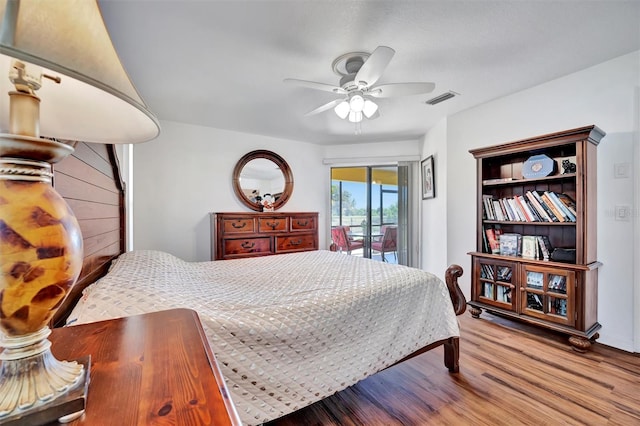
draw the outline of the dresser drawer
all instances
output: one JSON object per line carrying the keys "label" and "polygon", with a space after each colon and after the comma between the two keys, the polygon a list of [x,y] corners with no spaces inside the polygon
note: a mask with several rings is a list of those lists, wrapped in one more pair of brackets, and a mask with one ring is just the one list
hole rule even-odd
{"label": "dresser drawer", "polygon": [[223,218],[221,221],[221,226],[223,230],[224,234],[249,233],[255,233],[255,223],[253,218],[236,218],[230,217],[228,218]]}
{"label": "dresser drawer", "polygon": [[235,259],[246,257],[254,257],[313,250],[318,250],[318,213],[310,212],[258,212],[254,213],[238,212],[218,213],[211,213],[211,260]]}
{"label": "dresser drawer", "polygon": [[303,235],[276,236],[276,253],[313,250],[317,249],[317,240],[315,234],[305,234]]}
{"label": "dresser drawer", "polygon": [[312,231],[317,229],[316,222],[316,218],[310,215],[311,216],[294,216],[290,218],[290,228],[292,232],[301,231]]}
{"label": "dresser drawer", "polygon": [[288,231],[288,225],[289,217],[283,216],[281,217],[258,217],[258,232],[284,232]]}
{"label": "dresser drawer", "polygon": [[255,238],[225,239],[223,242],[224,257],[241,257],[244,255],[253,255],[262,253],[265,254],[272,253],[271,242],[271,238],[267,237],[257,237]]}

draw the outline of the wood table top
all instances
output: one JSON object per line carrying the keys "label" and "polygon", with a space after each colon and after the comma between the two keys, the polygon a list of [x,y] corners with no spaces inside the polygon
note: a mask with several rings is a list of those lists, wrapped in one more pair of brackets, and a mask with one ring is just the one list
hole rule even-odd
{"label": "wood table top", "polygon": [[52,352],[58,360],[75,360],[87,355],[91,355],[90,381],[85,416],[69,424],[74,425],[236,425],[242,424],[230,399],[221,373],[209,345],[196,312],[188,309],[175,309],[164,311],[93,323],[54,329],[49,339],[52,343]]}

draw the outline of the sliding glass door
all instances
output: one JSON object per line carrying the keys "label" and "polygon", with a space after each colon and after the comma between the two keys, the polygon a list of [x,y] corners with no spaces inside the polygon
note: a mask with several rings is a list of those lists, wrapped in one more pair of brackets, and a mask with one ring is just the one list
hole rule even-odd
{"label": "sliding glass door", "polygon": [[[347,238],[358,243],[363,246],[353,250],[349,250],[349,240],[343,251],[350,254],[398,264],[398,252],[403,249],[399,246],[398,231],[398,224],[402,222],[399,218],[399,211],[407,211],[399,203],[399,189],[398,184],[399,166],[363,166],[361,167],[336,167],[331,169],[332,223],[332,228],[343,227],[347,234]],[[331,235],[336,235],[334,229]]]}

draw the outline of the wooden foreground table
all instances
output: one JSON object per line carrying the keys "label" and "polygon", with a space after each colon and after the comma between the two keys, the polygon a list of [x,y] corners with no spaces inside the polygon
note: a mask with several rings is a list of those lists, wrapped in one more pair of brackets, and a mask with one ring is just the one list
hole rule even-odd
{"label": "wooden foreground table", "polygon": [[53,355],[60,360],[75,360],[87,355],[91,356],[90,381],[85,415],[70,425],[241,425],[240,421],[226,388],[224,380],[209,345],[196,312],[186,309],[176,309],[93,323],[54,329],[50,337]]}

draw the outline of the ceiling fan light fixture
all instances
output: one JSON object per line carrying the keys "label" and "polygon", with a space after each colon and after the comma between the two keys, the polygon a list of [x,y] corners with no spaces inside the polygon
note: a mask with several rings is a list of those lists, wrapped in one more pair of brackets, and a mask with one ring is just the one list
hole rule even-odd
{"label": "ceiling fan light fixture", "polygon": [[348,118],[350,122],[357,123],[361,122],[363,118],[363,116],[362,112],[351,110],[353,111],[350,111]]}
{"label": "ceiling fan light fixture", "polygon": [[370,118],[375,114],[378,109],[378,105],[374,102],[368,99],[364,101],[363,111],[364,115],[368,118]]}
{"label": "ceiling fan light fixture", "polygon": [[335,113],[342,119],[346,119],[349,114],[350,110],[350,106],[348,102],[347,101],[343,101],[337,105],[334,109]]}
{"label": "ceiling fan light fixture", "polygon": [[352,112],[362,112],[365,104],[365,100],[364,99],[361,95],[357,94],[355,94],[350,98],[349,103]]}

